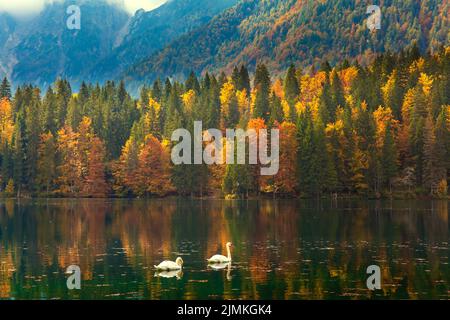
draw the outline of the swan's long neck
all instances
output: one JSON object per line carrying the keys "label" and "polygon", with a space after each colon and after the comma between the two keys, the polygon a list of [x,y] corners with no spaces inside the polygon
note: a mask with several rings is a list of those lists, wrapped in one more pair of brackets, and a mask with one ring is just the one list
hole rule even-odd
{"label": "swan's long neck", "polygon": [[232,261],[231,260],[231,253],[230,246],[227,246],[228,260]]}

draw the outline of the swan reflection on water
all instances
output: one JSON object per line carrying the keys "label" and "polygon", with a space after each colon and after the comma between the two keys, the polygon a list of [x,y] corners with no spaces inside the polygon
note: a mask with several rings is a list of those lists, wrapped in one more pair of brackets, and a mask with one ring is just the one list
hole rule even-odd
{"label": "swan reflection on water", "polygon": [[170,271],[160,271],[155,273],[155,277],[166,278],[172,278],[176,277],[178,281],[179,280],[183,277],[183,271],[181,270],[174,270]]}
{"label": "swan reflection on water", "polygon": [[208,267],[216,271],[225,270],[223,269],[227,268],[227,272],[226,277],[229,282],[232,278],[231,273],[231,262],[227,262],[229,263],[221,263],[209,264]]}

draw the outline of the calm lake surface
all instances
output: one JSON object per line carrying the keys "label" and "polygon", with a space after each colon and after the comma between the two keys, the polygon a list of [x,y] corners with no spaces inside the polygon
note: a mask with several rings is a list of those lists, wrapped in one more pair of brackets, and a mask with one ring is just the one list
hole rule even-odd
{"label": "calm lake surface", "polygon": [[[450,299],[449,245],[449,201],[354,201],[348,200],[328,201],[280,200],[241,201],[166,199],[162,200],[33,200],[26,201],[0,200],[0,299],[372,299]],[[225,254],[225,244],[229,241],[233,242],[233,263],[220,270],[209,268],[204,260],[216,253]],[[163,276],[155,273],[153,266],[166,259],[174,260],[179,255],[185,262],[183,273]],[[374,264],[380,266],[382,273],[382,290],[371,292],[366,288],[366,267]],[[68,291],[66,284],[66,268],[74,264],[80,266],[82,274],[82,290]]]}

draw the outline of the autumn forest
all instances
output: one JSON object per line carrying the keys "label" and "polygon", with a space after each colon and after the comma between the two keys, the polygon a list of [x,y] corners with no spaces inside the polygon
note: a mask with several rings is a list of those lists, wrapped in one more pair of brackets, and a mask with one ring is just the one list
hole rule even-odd
{"label": "autumn forest", "polygon": [[[24,85],[12,90],[8,79],[4,79],[0,88],[0,192],[3,197],[160,197],[171,195],[212,196],[233,198],[263,196],[274,197],[331,197],[398,198],[433,197],[447,199],[450,162],[450,50],[446,47],[432,54],[423,54],[414,46],[397,54],[386,53],[378,56],[367,67],[347,60],[333,66],[324,61],[320,67],[307,73],[293,64],[282,74],[272,74],[263,62],[251,74],[245,66],[237,66],[231,74],[190,74],[184,82],[165,79],[141,88],[138,99],[134,99],[127,90],[125,83],[107,82],[103,85],[83,83],[76,94],[67,80],[60,79],[44,92],[30,85]],[[259,176],[258,165],[173,165],[170,158],[172,132],[178,128],[193,129],[193,121],[202,121],[204,128],[280,129],[280,170],[276,176]]]}

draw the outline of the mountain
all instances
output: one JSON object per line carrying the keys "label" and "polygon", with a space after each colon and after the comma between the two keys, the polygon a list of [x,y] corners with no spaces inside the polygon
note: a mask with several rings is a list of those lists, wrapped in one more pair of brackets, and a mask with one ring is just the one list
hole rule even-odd
{"label": "mountain", "polygon": [[7,55],[8,43],[10,43],[12,39],[11,39],[16,27],[16,22],[12,17],[5,13],[0,13],[0,57],[5,57],[5,59],[0,59],[0,77],[3,77],[7,75],[10,68],[9,66],[11,62],[9,59],[6,59]]}
{"label": "mountain", "polygon": [[192,70],[199,73],[209,70],[230,70],[234,65],[245,64],[254,68],[258,61],[265,61],[274,72],[282,70],[292,63],[305,67],[312,65],[318,65],[325,59],[333,63],[339,60],[355,58],[364,63],[375,53],[388,51],[398,51],[417,42],[422,50],[434,49],[450,43],[448,31],[448,19],[449,3],[430,0],[383,0],[381,30],[371,31],[367,26],[366,21],[368,17],[366,3],[356,0],[325,1],[309,0],[274,0],[270,1],[244,0],[232,8],[220,14],[207,24],[179,38],[165,48],[127,70],[123,76],[131,82],[147,81],[166,76],[184,77]]}
{"label": "mountain", "polygon": [[214,16],[236,4],[238,0],[170,0],[161,6],[151,11],[138,10],[123,29],[116,41],[115,47],[110,55],[93,68],[91,74],[94,80],[100,79],[105,80],[114,78],[129,66],[146,58],[155,52],[163,48],[173,40],[180,36],[208,23]]}
{"label": "mountain", "polygon": [[[21,24],[19,30],[16,30],[17,36],[20,39],[11,51],[12,56],[17,63],[12,67],[11,78],[14,83],[30,82],[44,87],[52,83],[59,77],[67,77],[76,85],[88,76],[91,69],[96,65],[97,61],[111,52],[118,33],[128,20],[129,16],[125,10],[115,5],[111,5],[105,0],[85,0],[83,1],[68,1],[54,2],[46,6],[39,15],[28,21]],[[69,16],[66,12],[68,6],[74,3],[80,5],[81,15],[81,30],[69,30],[66,25],[67,20]]]}
{"label": "mountain", "polygon": [[[136,88],[144,81],[151,81],[159,77],[185,78],[191,70],[199,74],[205,71],[230,71],[235,65],[246,64],[252,71],[258,61],[265,61],[275,76],[292,63],[304,68],[319,65],[324,59],[334,63],[341,60],[357,58],[362,64],[368,62],[375,53],[400,50],[417,42],[422,50],[434,50],[443,45],[450,45],[447,13],[450,9],[449,1],[421,0],[384,0],[381,7],[382,17],[381,30],[371,31],[366,27],[367,13],[367,3],[359,0],[180,0],[171,0],[151,11],[138,10],[132,17],[126,10],[122,0],[60,0],[49,2],[39,15],[25,21],[0,12],[0,76],[7,75],[15,86],[24,83],[31,83],[44,88],[60,77],[65,77],[77,88],[82,81],[103,82],[109,79],[126,79]],[[69,30],[66,26],[67,15],[66,10],[71,3],[81,7],[81,30]]]}
{"label": "mountain", "polygon": [[[7,75],[15,85],[23,83],[32,83],[44,88],[60,77],[68,78],[76,89],[83,81],[102,82],[111,79],[116,79],[123,70],[149,56],[183,34],[193,30],[208,23],[215,15],[236,4],[238,0],[170,0],[161,6],[151,11],[139,10],[131,17],[119,0],[65,0],[51,2],[35,17],[24,21],[13,18],[5,13],[0,13],[0,76]],[[69,16],[65,11],[70,4],[79,4],[81,12],[81,30],[70,30],[65,26]]]}

